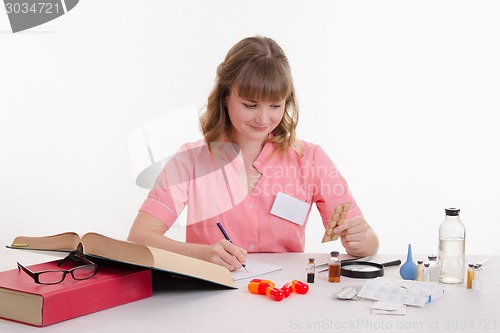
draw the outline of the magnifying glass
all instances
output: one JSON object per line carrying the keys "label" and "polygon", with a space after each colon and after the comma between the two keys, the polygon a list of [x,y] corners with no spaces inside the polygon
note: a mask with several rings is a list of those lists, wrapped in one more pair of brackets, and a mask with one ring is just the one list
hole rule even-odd
{"label": "magnifying glass", "polygon": [[341,262],[341,275],[346,277],[357,278],[373,278],[380,277],[384,275],[384,267],[399,265],[401,264],[401,260],[396,260],[380,264],[367,261],[357,261]]}

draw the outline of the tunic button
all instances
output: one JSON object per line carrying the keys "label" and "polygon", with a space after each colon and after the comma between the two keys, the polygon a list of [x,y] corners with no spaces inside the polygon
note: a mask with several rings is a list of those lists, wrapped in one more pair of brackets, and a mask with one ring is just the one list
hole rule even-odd
{"label": "tunic button", "polygon": [[245,205],[249,208],[253,208],[254,206],[254,202],[249,202]]}
{"label": "tunic button", "polygon": [[249,244],[248,249],[252,251],[255,249],[255,248],[254,244]]}

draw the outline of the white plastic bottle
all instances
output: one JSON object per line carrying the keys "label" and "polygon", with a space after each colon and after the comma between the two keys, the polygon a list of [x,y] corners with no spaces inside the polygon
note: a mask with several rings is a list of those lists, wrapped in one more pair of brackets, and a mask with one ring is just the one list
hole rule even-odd
{"label": "white plastic bottle", "polygon": [[439,277],[440,271],[439,266],[437,260],[437,256],[435,255],[430,255],[428,256],[429,264],[429,282],[439,282]]}
{"label": "white plastic bottle", "polygon": [[445,220],[441,223],[439,230],[439,248],[438,261],[440,269],[439,281],[443,283],[459,284],[464,282],[465,268],[465,228],[459,217],[460,210],[455,208],[445,209],[446,216]]}

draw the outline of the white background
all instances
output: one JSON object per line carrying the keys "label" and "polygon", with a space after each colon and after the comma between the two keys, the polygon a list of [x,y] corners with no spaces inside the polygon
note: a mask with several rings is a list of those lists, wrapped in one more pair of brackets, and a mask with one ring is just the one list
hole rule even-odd
{"label": "white background", "polygon": [[[202,110],[215,78],[215,69],[233,44],[245,37],[260,34],[274,38],[287,53],[293,72],[300,105],[299,137],[323,146],[347,180],[365,216],[380,236],[380,253],[404,253],[411,242],[415,253],[436,254],[438,229],[446,207],[461,207],[461,217],[467,229],[467,254],[499,254],[500,197],[498,112],[500,108],[500,5],[499,1],[291,1],[192,1],[136,1],[84,0],[63,17],[24,32],[12,34],[5,10],[0,7],[0,245],[8,245],[15,235],[47,235],[65,231],[96,231],[124,240],[147,191],[136,186],[128,142],[130,134],[144,122],[167,113],[172,124],[181,124],[166,132],[170,145],[192,140],[198,124],[181,122],[185,114],[173,110],[190,106]],[[307,230],[306,252],[327,252],[341,247],[339,242],[320,245],[323,228],[314,207]],[[182,223],[168,231],[172,237],[182,238]]]}

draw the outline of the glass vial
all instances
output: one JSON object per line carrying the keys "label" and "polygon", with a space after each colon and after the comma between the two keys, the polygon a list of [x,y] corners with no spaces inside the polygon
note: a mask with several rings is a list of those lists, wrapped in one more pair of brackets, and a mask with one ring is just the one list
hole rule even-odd
{"label": "glass vial", "polygon": [[424,277],[424,268],[423,261],[419,260],[417,262],[417,268],[416,281],[423,281]]}
{"label": "glass vial", "polygon": [[472,290],[478,291],[481,290],[482,286],[482,268],[479,264],[475,264],[473,267],[473,275],[472,286]]}
{"label": "glass vial", "polygon": [[437,256],[435,255],[430,255],[429,257],[428,255],[429,265],[429,282],[439,282],[439,266],[437,260]]}
{"label": "glass vial", "polygon": [[424,274],[423,281],[428,282],[430,282],[430,265],[429,263],[425,263],[424,266]]}
{"label": "glass vial", "polygon": [[329,274],[328,281],[332,283],[336,283],[340,282],[340,271],[341,265],[339,257],[339,252],[337,251],[332,251],[331,253],[331,257],[329,261]]}
{"label": "glass vial", "polygon": [[439,230],[439,253],[438,257],[440,269],[439,281],[443,283],[459,284],[464,282],[465,268],[465,228],[459,217],[460,210],[455,208],[445,209],[446,218],[441,224]]}
{"label": "glass vial", "polygon": [[474,265],[472,264],[468,264],[467,277],[467,289],[472,289],[472,284],[474,277]]}
{"label": "glass vial", "polygon": [[479,274],[478,286],[478,290],[482,290],[483,286],[484,277],[483,274],[483,268],[481,263],[479,264],[478,265],[478,271],[477,271]]}
{"label": "glass vial", "polygon": [[310,283],[314,283],[315,277],[315,259],[313,258],[309,258],[309,262],[307,268],[307,282]]}

